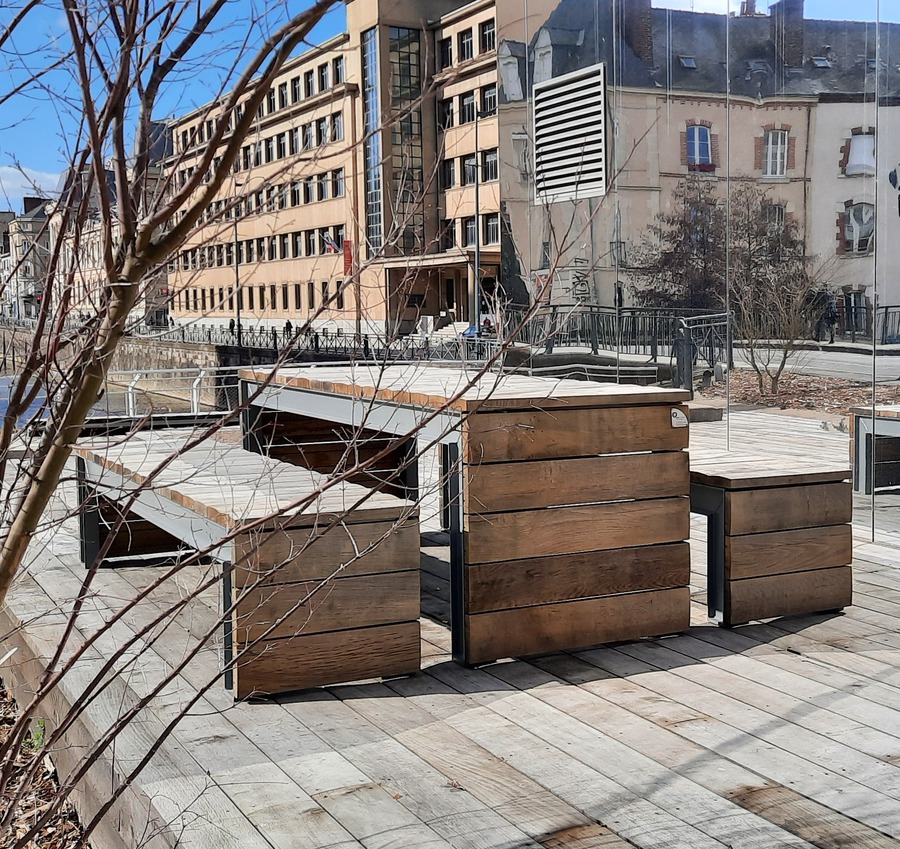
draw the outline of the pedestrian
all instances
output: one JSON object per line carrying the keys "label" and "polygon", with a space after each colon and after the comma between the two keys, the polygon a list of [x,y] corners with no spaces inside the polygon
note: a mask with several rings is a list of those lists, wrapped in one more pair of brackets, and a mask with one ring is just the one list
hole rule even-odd
{"label": "pedestrian", "polygon": [[229,323],[229,333],[234,336],[235,330],[235,320],[236,319],[232,318]]}
{"label": "pedestrian", "polygon": [[291,321],[287,320],[284,326],[284,334],[285,340],[292,338],[293,332],[293,327]]}

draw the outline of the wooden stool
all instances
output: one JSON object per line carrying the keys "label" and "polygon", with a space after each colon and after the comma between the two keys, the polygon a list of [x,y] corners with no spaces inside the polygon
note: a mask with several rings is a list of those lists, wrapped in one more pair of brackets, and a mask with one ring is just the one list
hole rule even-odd
{"label": "wooden stool", "polygon": [[759,619],[840,609],[852,603],[852,499],[849,469],[735,452],[690,452],[691,510],[709,517],[708,548],[708,615],[726,628]]}

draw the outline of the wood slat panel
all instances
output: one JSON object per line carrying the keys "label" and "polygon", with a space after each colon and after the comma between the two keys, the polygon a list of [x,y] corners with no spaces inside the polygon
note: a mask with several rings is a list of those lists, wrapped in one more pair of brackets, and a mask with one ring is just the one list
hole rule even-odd
{"label": "wood slat panel", "polygon": [[620,455],[561,460],[546,460],[515,463],[490,464],[467,467],[466,512],[485,513],[627,499],[644,499],[686,495],[689,489],[688,456],[686,452],[660,452],[651,454]]}
{"label": "wood slat panel", "polygon": [[643,590],[687,586],[690,579],[690,548],[687,542],[572,554],[470,566],[466,572],[466,588],[467,608],[470,614],[553,602]]}
{"label": "wood slat panel", "polygon": [[733,580],[846,565],[852,561],[852,526],[848,524],[757,534],[750,534],[726,538],[726,578]]}
{"label": "wood slat panel", "polygon": [[[645,451],[671,451],[685,449],[688,443],[688,427],[672,427],[671,405],[582,409],[524,410],[520,412],[480,413],[469,417],[464,425],[465,441],[465,461],[470,464],[589,456],[599,454]],[[687,407],[679,406],[680,410],[687,416]]]}
{"label": "wood slat panel", "polygon": [[682,541],[689,536],[689,498],[666,498],[642,501],[621,502],[467,517],[466,548],[466,564],[524,559],[535,557],[666,543]]}
{"label": "wood slat panel", "polygon": [[731,535],[755,533],[849,523],[851,519],[852,509],[851,485],[847,482],[726,492],[725,513],[725,533]]}
{"label": "wood slat panel", "polygon": [[341,576],[372,574],[418,568],[420,556],[419,523],[414,517],[398,525],[390,522],[338,526],[324,534],[320,533],[305,549],[310,532],[304,529],[248,532],[235,539],[235,566],[233,577],[235,587],[242,587],[262,576],[265,583],[281,583],[322,579],[330,575],[342,564],[347,564]]}
{"label": "wood slat panel", "polygon": [[752,620],[840,609],[852,604],[852,566],[840,566],[833,568],[782,575],[768,576],[728,582],[726,586],[725,603],[725,616],[727,624],[741,624]]}
{"label": "wood slat panel", "polygon": [[519,657],[587,647],[606,643],[679,632],[689,628],[690,610],[690,590],[686,587],[616,595],[471,615],[466,617],[468,640],[467,663],[482,663],[506,657]]}
{"label": "wood slat panel", "polygon": [[[366,627],[415,620],[419,615],[419,572],[417,568],[413,570],[342,578],[323,583],[315,581],[273,585],[248,591],[237,605],[235,619],[235,639],[241,643],[256,639],[283,617],[285,621],[275,627],[265,638],[270,639]],[[308,601],[303,600],[312,593]]]}
{"label": "wood slat panel", "polygon": [[900,461],[900,437],[894,436],[878,435],[875,439],[875,446],[874,450],[876,463],[885,462],[895,462]]}
{"label": "wood slat panel", "polygon": [[412,674],[420,668],[420,630],[418,620],[390,625],[267,641],[250,650],[235,671],[235,698],[245,698],[253,694],[269,694],[371,678]]}

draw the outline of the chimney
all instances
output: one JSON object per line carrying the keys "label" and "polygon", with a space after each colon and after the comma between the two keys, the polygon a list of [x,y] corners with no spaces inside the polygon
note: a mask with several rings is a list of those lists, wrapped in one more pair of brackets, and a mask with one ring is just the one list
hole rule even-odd
{"label": "chimney", "polygon": [[623,35],[626,42],[642,62],[649,66],[653,65],[653,48],[651,0],[618,0],[617,7]]}
{"label": "chimney", "polygon": [[758,15],[756,4],[756,0],[742,0],[740,12],[740,17],[753,17]]}
{"label": "chimney", "polygon": [[804,60],[804,0],[780,0],[770,8],[771,22],[771,34],[776,50],[780,55],[785,64],[790,67],[802,67]]}
{"label": "chimney", "polygon": [[25,196],[27,197],[23,197],[23,202],[24,214],[26,215],[43,205],[46,200],[42,198],[32,197]]}

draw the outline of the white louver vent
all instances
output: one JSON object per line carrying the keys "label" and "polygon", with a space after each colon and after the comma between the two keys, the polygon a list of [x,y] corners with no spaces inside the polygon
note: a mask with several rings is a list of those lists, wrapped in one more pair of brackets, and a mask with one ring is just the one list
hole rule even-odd
{"label": "white louver vent", "polygon": [[604,62],[591,67],[535,84],[534,91],[535,201],[540,204],[602,196],[607,193],[606,132],[606,70]]}

